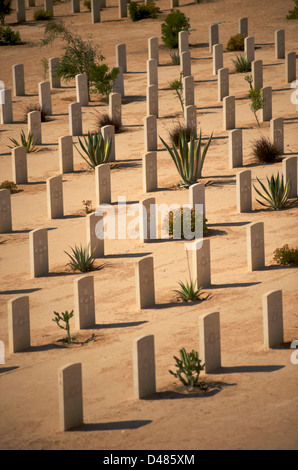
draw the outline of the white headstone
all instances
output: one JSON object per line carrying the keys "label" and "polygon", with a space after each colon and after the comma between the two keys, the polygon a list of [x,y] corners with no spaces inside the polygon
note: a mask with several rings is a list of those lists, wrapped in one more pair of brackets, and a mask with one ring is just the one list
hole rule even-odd
{"label": "white headstone", "polygon": [[206,374],[212,373],[221,367],[221,350],[220,327],[220,312],[212,312],[204,314],[199,317],[199,356],[203,364],[205,364],[204,370]]}
{"label": "white headstone", "polygon": [[154,335],[148,335],[137,338],[133,343],[133,367],[134,389],[134,394],[136,399],[141,399],[156,393],[155,361]]}
{"label": "white headstone", "polygon": [[81,363],[74,364],[69,364],[58,369],[58,392],[59,414],[59,427],[60,431],[67,431],[72,428],[77,427],[83,424],[83,406],[82,383],[82,374]]}
{"label": "white headstone", "polygon": [[93,328],[95,325],[95,309],[94,286],[94,277],[88,274],[89,275],[84,275],[74,280],[74,313],[75,325],[76,329],[84,329]]}

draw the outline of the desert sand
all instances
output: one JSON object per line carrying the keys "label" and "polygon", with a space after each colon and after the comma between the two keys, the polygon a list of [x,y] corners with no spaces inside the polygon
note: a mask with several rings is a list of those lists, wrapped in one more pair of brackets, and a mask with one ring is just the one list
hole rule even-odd
{"label": "desert sand", "polygon": [[[68,247],[86,243],[86,227],[82,201],[88,199],[95,203],[94,173],[90,172],[78,152],[74,149],[74,173],[63,175],[64,218],[48,220],[46,202],[46,179],[59,174],[58,157],[58,137],[68,134],[68,104],[76,100],[74,82],[62,82],[62,88],[52,91],[53,116],[50,121],[42,124],[43,142],[38,152],[28,154],[29,184],[19,186],[20,192],[12,195],[12,234],[0,234],[0,338],[5,344],[5,364],[0,366],[0,449],[202,450],[206,449],[298,449],[298,366],[291,363],[290,342],[298,338],[298,273],[297,268],[279,267],[273,259],[274,250],[286,243],[293,247],[297,246],[297,208],[278,212],[262,209],[254,195],[251,213],[237,213],[235,184],[237,169],[228,169],[228,131],[223,130],[222,105],[217,98],[217,78],[212,73],[212,57],[208,45],[208,26],[214,22],[220,22],[220,42],[226,47],[229,37],[237,33],[238,18],[248,17],[250,35],[255,37],[255,58],[263,60],[264,86],[273,86],[273,117],[283,117],[285,125],[285,156],[298,155],[298,114],[290,99],[293,90],[285,80],[285,60],[275,59],[274,33],[278,28],[286,30],[286,52],[297,51],[298,21],[286,21],[285,16],[294,3],[290,0],[250,0],[215,0],[199,4],[180,1],[180,8],[190,20],[192,30],[189,37],[192,73],[194,77],[198,125],[205,141],[213,131],[214,136],[204,165],[202,182],[206,183],[206,215],[210,229],[212,286],[204,291],[211,298],[199,303],[177,303],[173,290],[189,276],[183,239],[141,244],[139,240],[105,240],[105,258],[96,261],[105,268],[93,272],[96,303],[96,329],[76,331],[71,321],[71,333],[78,338],[70,348],[62,343],[63,332],[53,322],[53,311],[73,310],[73,281],[82,273],[72,273],[66,268]],[[168,132],[182,116],[180,103],[168,83],[179,77],[179,66],[172,65],[169,53],[161,41],[161,25],[170,10],[170,0],[157,0],[161,13],[158,17],[133,23],[129,17],[119,20],[117,0],[107,0],[107,7],[101,11],[102,22],[92,26],[90,14],[81,3],[81,13],[72,15],[70,2],[64,1],[54,4],[54,13],[85,38],[92,35],[110,67],[115,66],[115,45],[126,43],[128,71],[124,75],[126,96],[122,108],[124,131],[116,136],[116,159],[120,165],[111,172],[112,200],[116,204],[118,196],[125,196],[129,205],[143,199],[141,158],[144,153],[144,118],[146,114],[146,61],[148,57],[148,37],[159,37],[159,103],[158,134],[168,141]],[[8,138],[18,138],[21,130],[28,130],[24,120],[24,105],[38,104],[38,82],[43,81],[42,59],[63,55],[63,43],[57,39],[51,47],[40,47],[45,23],[32,22],[34,8],[26,8],[27,24],[15,25],[16,12],[5,21],[19,31],[26,45],[0,48],[1,79],[7,88],[12,88],[12,65],[23,62],[25,71],[26,97],[13,97],[14,123],[0,126],[0,182],[13,179]],[[186,350],[199,349],[198,320],[201,314],[219,310],[221,317],[221,343],[222,367],[217,373],[203,376],[211,385],[207,393],[186,393],[168,370],[174,368],[174,357],[183,346]],[[261,135],[269,136],[269,122],[262,123],[259,129],[249,107],[248,86],[243,74],[234,74],[231,60],[237,53],[224,51],[224,66],[230,69],[230,93],[236,97],[236,127],[243,129],[243,168],[251,169],[253,183],[281,170],[281,162],[273,165],[256,164],[251,154],[251,141]],[[84,412],[84,425],[64,434],[58,428],[58,368],[74,362],[82,363]],[[157,394],[144,400],[135,400],[133,389],[132,344],[135,339],[146,334],[154,334]],[[30,301],[31,346],[27,351],[11,354],[8,348],[7,301],[20,295],[29,295]],[[277,288],[283,291],[284,344],[278,348],[265,350],[263,340],[262,295]],[[177,188],[179,176],[170,157],[159,140],[158,145],[158,191],[147,194],[156,198],[156,203],[188,203],[188,191]],[[139,311],[136,307],[134,262],[147,254],[154,255],[156,307]],[[49,276],[31,279],[29,272],[29,231],[47,226],[49,239]],[[264,221],[266,267],[258,271],[248,272],[246,254],[246,225],[258,221]],[[83,133],[96,130],[96,112],[107,112],[109,106],[101,99],[93,95],[89,106],[83,108]]]}

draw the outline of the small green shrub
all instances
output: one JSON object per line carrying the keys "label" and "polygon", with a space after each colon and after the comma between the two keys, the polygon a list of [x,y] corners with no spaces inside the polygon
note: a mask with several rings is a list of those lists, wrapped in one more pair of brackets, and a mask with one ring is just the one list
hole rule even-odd
{"label": "small green shrub", "polygon": [[14,31],[8,26],[6,27],[0,26],[0,46],[10,46],[23,44],[22,43],[19,31]]}
{"label": "small green shrub", "polygon": [[46,81],[47,77],[47,75],[49,68],[49,63],[48,59],[44,58],[41,59],[41,63],[43,70],[43,81]]}
{"label": "small green shrub", "polygon": [[249,84],[250,88],[249,92],[250,104],[251,111],[254,113],[257,124],[260,128],[260,124],[257,115],[257,111],[263,109],[264,105],[264,100],[263,95],[262,88],[254,88],[252,85],[253,79],[251,75],[247,75],[246,77],[245,75],[245,79]]}
{"label": "small green shrub", "polygon": [[49,21],[53,19],[53,17],[52,13],[41,8],[36,10],[35,11],[33,17],[35,21]]}
{"label": "small green shrub", "polygon": [[75,246],[73,249],[71,246],[72,254],[65,252],[69,257],[71,261],[67,265],[74,271],[87,272],[96,270],[101,268],[94,266],[95,260],[93,254],[89,252],[89,246],[84,248],[80,245],[79,247]]}
{"label": "small green shrub", "polygon": [[274,252],[274,258],[273,258],[277,263],[278,265],[285,266],[298,266],[298,247],[294,248],[289,248],[288,244],[286,244],[281,248],[277,248]]}
{"label": "small green shrub", "polygon": [[227,51],[231,52],[232,51],[244,51],[244,43],[245,35],[241,34],[238,34],[231,37],[230,38],[227,44],[227,48],[226,46]]}
{"label": "small green shrub", "polygon": [[180,355],[180,358],[174,356],[176,363],[176,372],[169,370],[169,373],[179,379],[182,384],[188,387],[194,387],[199,385],[199,376],[205,365],[200,364],[202,362],[199,358],[198,352],[193,350],[189,353],[186,352],[185,348],[183,348],[179,351]]}
{"label": "small green shrub", "polygon": [[250,72],[251,70],[251,61],[250,61],[247,59],[246,59],[245,55],[238,55],[237,54],[236,59],[232,59],[232,63],[234,64],[236,73],[243,73]]}
{"label": "small green shrub", "polygon": [[173,65],[180,65],[180,56],[178,52],[173,51],[169,53],[172,61]]}
{"label": "small green shrub", "polygon": [[86,0],[84,1],[84,5],[91,13],[91,0]]}
{"label": "small green shrub", "polygon": [[114,80],[115,80],[119,72],[119,70],[115,68],[110,69],[106,64],[95,64],[95,63],[91,66],[90,77],[91,88],[90,93],[98,93],[105,96],[108,103],[109,98],[108,98],[113,89]]}
{"label": "small green shrub", "polygon": [[281,161],[281,157],[282,153],[278,147],[270,141],[270,139],[263,136],[261,138],[257,139],[252,142],[252,154],[256,159],[258,163],[269,164]]}
{"label": "small green shrub", "polygon": [[[67,311],[60,313],[54,311],[55,318],[51,320],[53,321],[62,329],[66,330],[67,334],[66,340],[69,345],[71,343],[70,328],[70,320],[73,316],[73,310],[70,312]],[[59,323],[64,322],[65,324],[64,326]]]}
{"label": "small green shrub", "polygon": [[177,298],[182,301],[185,302],[190,302],[206,300],[201,298],[202,293],[203,295],[202,288],[197,288],[196,285],[196,279],[195,281],[191,280],[190,282],[186,281],[185,283],[181,281],[178,281],[179,286],[180,284],[180,289],[176,289],[173,291],[177,293]]}
{"label": "small green shrub", "polygon": [[295,4],[294,8],[293,10],[289,10],[288,15],[286,15],[286,18],[287,20],[298,19],[298,0],[293,0]]}
{"label": "small green shrub", "polygon": [[267,207],[273,210],[278,210],[290,208],[297,206],[298,202],[298,198],[290,199],[291,183],[290,179],[284,184],[283,174],[280,179],[279,172],[276,177],[272,175],[271,179],[267,178],[267,184],[268,188],[257,178],[256,178],[261,187],[263,191],[262,193],[254,184],[254,188],[258,195],[261,196],[264,202],[256,199],[262,206]]}
{"label": "small green shrub", "polygon": [[[84,137],[84,143],[79,136],[78,140],[83,153],[75,146],[81,156],[87,163],[92,170],[97,166],[104,163],[108,163],[110,156],[112,143],[110,137],[105,141],[100,132],[93,134],[89,132],[87,138]],[[86,156],[85,158],[84,153]]]}
{"label": "small green shrub", "polygon": [[143,19],[150,18],[156,18],[160,11],[160,8],[156,7],[155,3],[153,2],[148,2],[145,4],[138,4],[137,2],[131,1],[129,4],[128,9],[129,7],[129,13],[130,17],[133,22],[139,21]]}
{"label": "small green shrub", "polygon": [[178,38],[179,32],[184,31],[188,31],[190,27],[189,17],[188,19],[184,13],[179,10],[171,10],[171,12],[166,18],[164,23],[162,23],[161,28],[162,36],[162,40],[166,47],[170,49],[177,49],[179,42]]}
{"label": "small green shrub", "polygon": [[16,139],[10,138],[10,141],[14,144],[13,146],[9,146],[9,148],[20,147],[18,146],[23,146],[26,148],[26,152],[29,153],[34,151],[37,143],[37,139],[35,140],[34,140],[32,135],[29,131],[27,138],[26,136],[23,130],[22,130],[20,135],[21,139],[21,140],[20,144]]}
{"label": "small green shrub", "polygon": [[10,15],[13,11],[11,4],[12,4],[12,0],[1,0],[0,3],[0,21],[2,25],[4,25],[5,17],[6,16]]}
{"label": "small green shrub", "polygon": [[0,189],[9,189],[12,194],[15,193],[17,193],[19,191],[17,186],[13,181],[5,180],[0,185]]}
{"label": "small green shrub", "polygon": [[191,230],[192,233],[194,233],[196,228],[203,228],[203,236],[206,236],[209,232],[207,225],[207,219],[200,213],[196,213],[195,209],[186,208],[182,208],[178,208],[171,211],[166,215],[163,221],[163,230],[171,237],[175,239],[180,239],[185,237],[183,224],[185,223],[187,228]]}

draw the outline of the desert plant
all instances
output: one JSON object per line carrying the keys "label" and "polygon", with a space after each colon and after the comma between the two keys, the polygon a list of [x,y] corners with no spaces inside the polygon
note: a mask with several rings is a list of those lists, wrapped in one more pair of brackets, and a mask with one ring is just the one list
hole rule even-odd
{"label": "desert plant", "polygon": [[150,18],[157,18],[158,13],[160,12],[160,8],[156,7],[155,3],[153,2],[148,2],[145,4],[138,4],[137,2],[131,1],[130,1],[128,6],[129,14],[130,17],[133,22],[139,21],[143,19]]}
{"label": "desert plant", "polygon": [[34,151],[37,143],[37,138],[35,141],[31,133],[29,132],[27,138],[26,136],[23,130],[22,130],[20,135],[21,139],[21,140],[20,144],[16,139],[12,138],[10,138],[10,141],[14,144],[13,146],[9,146],[9,148],[20,147],[18,146],[23,146],[26,148],[26,152],[29,153]]}
{"label": "desert plant", "polygon": [[[67,334],[66,340],[69,345],[71,343],[70,328],[70,320],[73,316],[73,309],[71,312],[65,311],[66,312],[61,312],[61,314],[55,311],[54,312],[55,318],[51,320],[53,321],[62,329],[66,330]],[[65,324],[64,326],[59,323],[64,322]]]}
{"label": "desert plant", "polygon": [[252,141],[252,155],[256,158],[259,163],[273,163],[281,161],[281,157],[282,153],[280,149],[276,145],[271,142],[269,138],[263,136],[260,138]]}
{"label": "desert plant", "polygon": [[0,26],[0,46],[18,45],[22,44],[21,38],[19,33],[18,31],[14,31],[8,26],[6,27]]}
{"label": "desert plant", "polygon": [[99,113],[99,115],[96,122],[98,128],[100,129],[105,126],[108,125],[113,125],[115,130],[115,134],[121,133],[122,131],[122,124],[121,120],[112,119],[108,113]]}
{"label": "desert plant", "polygon": [[184,111],[184,103],[183,96],[182,79],[183,75],[184,74],[180,73],[180,78],[172,81],[172,82],[169,83],[171,89],[174,90],[178,98],[182,108],[182,111]]}
{"label": "desert plant", "polygon": [[79,246],[71,247],[72,254],[65,252],[70,258],[70,262],[65,266],[69,266],[74,271],[86,272],[96,270],[100,268],[94,267],[95,259],[92,253],[90,254],[89,246],[85,247]]}
{"label": "desert plant", "polygon": [[166,47],[170,49],[176,49],[178,46],[178,38],[179,32],[184,31],[188,31],[190,27],[189,17],[188,19],[184,13],[177,9],[178,10],[171,10],[171,12],[166,18],[164,23],[162,23],[161,28],[162,36],[162,40]]}
{"label": "desert plant", "polygon": [[43,59],[42,57],[41,62],[43,69],[43,79],[45,82],[47,78],[47,74],[49,69],[49,63],[48,59],[44,58]]}
{"label": "desert plant", "polygon": [[112,142],[110,137],[105,141],[100,131],[99,133],[91,134],[89,131],[86,139],[84,136],[84,143],[80,138],[78,138],[80,146],[86,157],[81,152],[75,145],[75,147],[78,151],[81,156],[87,163],[92,170],[97,166],[104,163],[108,163],[111,151]]}
{"label": "desert plant", "polygon": [[261,88],[254,88],[252,85],[253,79],[251,75],[247,75],[246,77],[245,75],[245,79],[249,84],[250,88],[249,92],[250,102],[250,107],[252,112],[254,113],[256,121],[257,121],[258,127],[260,127],[260,124],[257,115],[257,111],[261,110],[264,106],[264,102],[263,93]]}
{"label": "desert plant", "polygon": [[93,65],[103,61],[104,58],[99,50],[97,45],[91,38],[87,40],[83,40],[81,36],[72,32],[70,28],[67,28],[61,19],[49,21],[45,26],[44,37],[40,45],[51,45],[56,38],[60,38],[67,44],[64,47],[64,54],[56,68],[56,75],[68,81],[75,78],[77,74],[85,73],[87,75],[88,85],[88,90],[90,84]]}
{"label": "desert plant", "polygon": [[232,63],[233,63],[235,67],[235,71],[238,73],[246,73],[251,71],[251,61],[246,58],[245,55],[241,55],[241,54],[236,56],[236,59],[232,59]]}
{"label": "desert plant", "polygon": [[285,244],[282,248],[277,248],[274,252],[274,258],[273,258],[277,263],[278,265],[285,266],[298,266],[298,247],[294,248],[289,248],[289,244]]}
{"label": "desert plant", "polygon": [[91,0],[84,0],[84,5],[90,12],[91,10]]}
{"label": "desert plant", "polygon": [[235,35],[230,37],[229,41],[228,41],[226,49],[230,52],[233,51],[244,51],[244,43],[245,35],[241,34],[237,34]]}
{"label": "desert plant", "polygon": [[0,3],[0,21],[3,26],[5,21],[5,16],[7,16],[11,14],[13,10],[12,7],[12,0],[1,0]]}
{"label": "desert plant", "polygon": [[1,183],[0,184],[0,189],[9,189],[12,194],[15,193],[17,193],[19,191],[17,185],[12,181],[6,180]]}
{"label": "desert plant", "polygon": [[162,142],[166,148],[175,164],[178,172],[181,178],[180,186],[186,188],[197,182],[202,176],[202,171],[205,159],[212,139],[213,133],[211,135],[201,155],[202,141],[202,133],[200,130],[200,135],[197,141],[196,138],[195,133],[192,133],[190,139],[189,144],[183,132],[179,136],[179,148],[177,149],[171,138],[172,148],[160,137]]}
{"label": "desert plant", "polygon": [[90,200],[83,200],[82,203],[84,205],[86,214],[88,214],[92,212],[92,201]]}
{"label": "desert plant", "polygon": [[175,239],[179,238],[184,238],[184,223],[186,226],[194,234],[197,227],[202,228],[203,232],[203,236],[207,235],[209,232],[207,225],[207,219],[200,213],[196,213],[195,208],[182,208],[184,207],[171,210],[165,217],[163,221],[163,229],[167,234]]}
{"label": "desert plant", "polygon": [[34,14],[33,17],[35,21],[49,21],[53,19],[53,16],[51,12],[47,11],[42,8],[41,8],[34,10]]}
{"label": "desert plant", "polygon": [[199,378],[200,372],[204,369],[204,365],[202,365],[197,351],[193,350],[189,353],[186,352],[185,348],[183,348],[179,351],[180,355],[180,358],[174,356],[176,363],[176,372],[169,370],[169,373],[179,379],[182,384],[188,387],[193,387],[198,386],[199,382]]}
{"label": "desert plant", "polygon": [[107,103],[109,95],[113,89],[113,84],[119,72],[119,70],[115,68],[110,69],[106,64],[93,64],[91,67],[90,75],[91,93],[95,93],[97,92],[102,95],[105,95]]}
{"label": "desert plant", "polygon": [[289,10],[288,15],[287,13],[286,18],[287,20],[298,19],[298,0],[293,0],[295,5],[293,9],[294,10]]}
{"label": "desert plant", "polygon": [[292,208],[298,204],[298,197],[290,200],[291,182],[289,178],[284,185],[283,174],[280,179],[279,172],[276,177],[272,174],[270,181],[267,176],[267,181],[268,189],[257,177],[257,180],[261,187],[263,191],[262,193],[254,184],[254,188],[257,193],[265,202],[256,199],[261,205],[269,208],[275,210],[279,210],[288,208]]}
{"label": "desert plant", "polygon": [[180,65],[180,56],[178,52],[172,51],[169,53],[172,61],[173,65]]}
{"label": "desert plant", "polygon": [[28,118],[28,113],[34,111],[40,111],[41,115],[41,122],[45,122],[49,121],[49,115],[46,109],[37,104],[29,104],[24,107],[24,121],[27,122]]}
{"label": "desert plant", "polygon": [[194,132],[194,129],[185,125],[184,120],[181,124],[178,120],[175,125],[169,132],[169,136],[171,141],[173,141],[175,146],[178,147],[180,139],[180,135],[183,134],[188,142],[189,142],[191,137]]}
{"label": "desert plant", "polygon": [[179,286],[180,284],[180,289],[175,289],[174,292],[176,292],[178,296],[178,298],[184,302],[189,302],[205,300],[201,298],[202,292],[202,288],[197,288],[196,285],[196,280],[189,280],[191,281],[186,280],[186,282],[178,281]]}

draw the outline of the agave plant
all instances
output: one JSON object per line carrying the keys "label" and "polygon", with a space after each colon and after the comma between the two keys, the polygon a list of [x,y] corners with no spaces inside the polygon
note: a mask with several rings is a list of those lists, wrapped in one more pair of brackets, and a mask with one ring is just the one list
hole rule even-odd
{"label": "agave plant", "polygon": [[[93,134],[89,132],[87,138],[84,137],[84,142],[79,138],[79,142],[83,153],[75,146],[81,156],[87,163],[91,169],[95,169],[95,167],[101,164],[106,163],[109,161],[111,150],[112,141],[110,137],[105,140],[100,132]],[[85,153],[86,157],[82,154]]]}
{"label": "agave plant", "polygon": [[195,132],[191,134],[189,144],[183,131],[179,136],[179,145],[177,149],[171,137],[172,148],[160,137],[162,142],[168,151],[176,166],[178,172],[181,178],[180,186],[186,188],[197,182],[202,176],[202,171],[206,155],[211,142],[213,133],[211,135],[201,155],[202,141],[202,133],[200,130],[200,135],[198,140],[196,140]]}
{"label": "agave plant", "polygon": [[186,386],[193,387],[198,385],[200,372],[204,369],[204,365],[202,365],[197,351],[193,350],[189,353],[186,352],[185,348],[183,348],[179,351],[180,355],[180,358],[174,356],[176,363],[176,372],[169,370],[169,373],[173,375],[180,380],[181,383]]}
{"label": "agave plant", "polygon": [[180,289],[175,289],[174,292],[178,293],[178,298],[179,298],[184,302],[193,301],[197,301],[206,300],[201,298],[202,293],[202,289],[201,287],[197,289],[196,286],[196,281],[191,280],[188,282],[187,280],[185,283],[181,281],[178,281],[179,286],[180,284]]}
{"label": "agave plant", "polygon": [[257,180],[261,187],[263,191],[262,192],[254,186],[254,188],[258,195],[262,197],[265,202],[255,199],[263,206],[271,208],[269,209],[278,210],[294,207],[298,204],[298,198],[293,199],[289,200],[291,189],[291,182],[289,178],[285,184],[284,183],[283,174],[280,179],[279,172],[276,177],[272,174],[270,181],[268,177],[267,178],[268,189],[257,177]]}
{"label": "agave plant", "polygon": [[71,246],[72,254],[65,252],[69,256],[70,262],[66,264],[74,271],[79,271],[83,272],[92,271],[100,268],[94,266],[95,259],[92,253],[90,254],[89,246],[85,247],[79,246],[80,247],[75,246],[73,249]]}
{"label": "agave plant", "polygon": [[236,56],[236,59],[232,59],[232,61],[235,67],[235,71],[238,73],[243,73],[252,71],[251,70],[251,61],[250,61],[245,57],[246,56],[241,54]]}
{"label": "agave plant", "polygon": [[10,138],[10,141],[14,144],[13,146],[9,146],[9,148],[20,147],[18,146],[23,146],[26,148],[26,152],[28,153],[33,152],[36,146],[38,139],[34,140],[33,137],[33,135],[29,132],[27,138],[26,136],[23,130],[22,130],[20,135],[21,139],[21,140],[20,144],[16,139]]}

